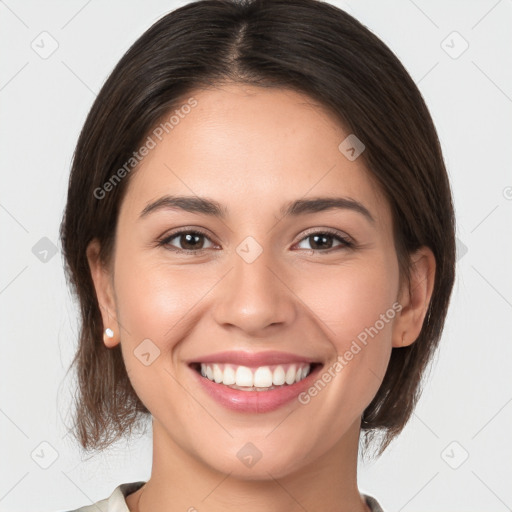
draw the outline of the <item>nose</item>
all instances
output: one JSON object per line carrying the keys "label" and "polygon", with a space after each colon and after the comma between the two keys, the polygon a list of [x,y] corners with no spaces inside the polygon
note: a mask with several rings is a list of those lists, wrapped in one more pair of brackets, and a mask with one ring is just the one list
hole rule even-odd
{"label": "nose", "polygon": [[248,262],[235,251],[232,260],[233,267],[217,289],[217,295],[215,300],[214,317],[217,323],[222,326],[234,326],[252,336],[263,336],[270,326],[282,326],[291,325],[296,315],[296,298],[284,272],[271,257],[270,250],[264,250],[253,262]]}

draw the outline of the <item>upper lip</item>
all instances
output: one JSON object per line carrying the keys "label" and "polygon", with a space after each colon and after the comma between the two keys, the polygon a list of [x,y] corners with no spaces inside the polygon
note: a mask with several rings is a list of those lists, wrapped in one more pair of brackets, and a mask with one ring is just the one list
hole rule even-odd
{"label": "upper lip", "polygon": [[314,363],[319,362],[309,358],[295,354],[276,351],[263,351],[259,352],[237,351],[224,351],[199,357],[189,361],[189,364],[200,363],[228,363],[240,366],[256,367],[290,363]]}

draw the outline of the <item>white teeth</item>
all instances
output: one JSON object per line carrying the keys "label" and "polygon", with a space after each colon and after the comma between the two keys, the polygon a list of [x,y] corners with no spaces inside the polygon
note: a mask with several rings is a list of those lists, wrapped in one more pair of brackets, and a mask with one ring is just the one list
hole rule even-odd
{"label": "white teeth", "polygon": [[227,364],[209,364],[201,363],[200,368],[201,375],[212,381],[226,385],[231,386],[236,389],[243,389],[252,388],[252,390],[262,391],[273,389],[277,386],[290,385],[303,379],[309,375],[310,371],[310,364],[296,364],[271,366],[263,366],[256,368],[251,368],[244,366],[238,366]]}
{"label": "white teeth", "polygon": [[236,386],[252,387],[254,384],[253,374],[249,367],[242,366],[238,366],[236,372]]}
{"label": "white teeth", "polygon": [[259,367],[254,374],[254,386],[261,388],[268,387],[272,386],[273,382],[273,376],[268,366],[263,367]]}
{"label": "white teeth", "polygon": [[273,373],[272,380],[274,385],[283,385],[285,382],[285,374],[284,370],[282,366],[278,366],[274,371]]}
{"label": "white teeth", "polygon": [[223,373],[219,366],[216,364],[214,364],[213,367],[213,378],[216,383],[221,383],[223,380]]}
{"label": "white teeth", "polygon": [[310,369],[310,365],[308,363],[308,365],[302,368],[302,372],[300,369],[297,371],[296,382],[305,378],[309,373]]}
{"label": "white teeth", "polygon": [[296,376],[296,372],[295,365],[291,365],[288,369],[286,373],[285,380],[286,384],[290,385],[294,383],[295,381]]}
{"label": "white teeth", "polygon": [[222,383],[226,385],[234,385],[236,382],[236,375],[234,370],[232,366],[228,365],[225,365],[223,376]]}

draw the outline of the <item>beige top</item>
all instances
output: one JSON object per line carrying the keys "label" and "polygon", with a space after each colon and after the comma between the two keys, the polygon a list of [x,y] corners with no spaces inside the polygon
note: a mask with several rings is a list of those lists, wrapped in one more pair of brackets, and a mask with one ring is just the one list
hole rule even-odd
{"label": "beige top", "polygon": [[[147,482],[142,481],[138,481],[118,485],[109,497],[90,505],[79,508],[69,512],[130,512],[125,499],[128,495],[136,491]],[[384,512],[380,505],[373,497],[363,494],[362,496],[365,498],[371,512]]]}

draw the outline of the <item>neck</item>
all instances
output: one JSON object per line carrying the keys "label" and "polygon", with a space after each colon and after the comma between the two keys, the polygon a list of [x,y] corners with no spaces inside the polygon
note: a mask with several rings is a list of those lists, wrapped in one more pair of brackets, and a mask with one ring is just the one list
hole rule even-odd
{"label": "neck", "polygon": [[329,510],[339,512],[367,512],[368,508],[357,490],[357,460],[359,433],[359,423],[354,424],[337,445],[315,460],[284,476],[274,475],[270,469],[254,479],[242,478],[233,471],[226,473],[217,471],[190,453],[183,450],[171,439],[158,421],[153,418],[153,464],[151,478],[143,488],[127,497],[128,508],[133,512],[171,512],[179,510],[191,511],[207,509],[211,512],[228,512],[242,509],[246,512],[266,511],[271,512],[302,512],[306,510]]}

